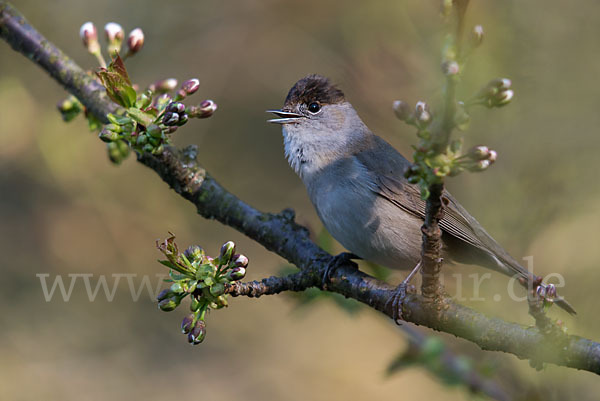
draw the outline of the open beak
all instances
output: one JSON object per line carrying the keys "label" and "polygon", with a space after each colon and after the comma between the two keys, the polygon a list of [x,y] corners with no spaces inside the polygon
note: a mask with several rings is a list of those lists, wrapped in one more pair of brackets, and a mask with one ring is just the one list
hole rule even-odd
{"label": "open beak", "polygon": [[267,120],[267,122],[279,124],[285,124],[297,122],[302,118],[304,118],[304,116],[300,114],[292,112],[281,110],[268,110],[265,112],[273,113],[282,118],[271,119]]}

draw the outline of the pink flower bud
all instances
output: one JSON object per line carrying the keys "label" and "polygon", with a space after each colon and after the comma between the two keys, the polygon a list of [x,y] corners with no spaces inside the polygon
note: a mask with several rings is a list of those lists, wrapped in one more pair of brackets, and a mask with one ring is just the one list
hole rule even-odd
{"label": "pink flower bud", "polygon": [[200,84],[198,79],[194,78],[186,81],[182,84],[181,89],[188,95],[190,95],[194,93],[198,90]]}
{"label": "pink flower bud", "polygon": [[140,28],[136,28],[130,32],[127,41],[128,48],[130,53],[133,54],[137,53],[143,47],[144,41],[144,33]]}
{"label": "pink flower bud", "polygon": [[393,109],[395,114],[397,118],[403,121],[406,121],[410,116],[410,106],[405,102],[401,100],[397,100],[393,102]]}
{"label": "pink flower bud", "polygon": [[122,27],[118,24],[113,22],[108,22],[104,28],[108,44],[107,50],[111,56],[116,52],[119,52],[124,38],[124,31]]}
{"label": "pink flower bud", "polygon": [[480,25],[476,25],[473,29],[471,34],[472,38],[472,42],[474,46],[478,46],[482,43],[484,35],[484,31],[482,26]]}
{"label": "pink flower bud", "polygon": [[110,22],[105,25],[104,29],[106,36],[107,40],[110,42],[117,40],[123,41],[124,37],[124,31],[122,27],[118,23]]}
{"label": "pink flower bud", "polygon": [[95,52],[99,51],[99,45],[97,35],[97,30],[95,26],[92,22],[86,22],[81,26],[80,31],[80,36],[86,49],[91,53],[95,53]]}

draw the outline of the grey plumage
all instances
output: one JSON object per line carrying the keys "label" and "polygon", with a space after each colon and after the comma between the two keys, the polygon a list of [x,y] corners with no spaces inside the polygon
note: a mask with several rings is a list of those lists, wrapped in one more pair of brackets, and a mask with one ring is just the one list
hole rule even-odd
{"label": "grey plumage", "polygon": [[[364,259],[395,269],[411,269],[420,260],[421,228],[425,214],[425,203],[420,196],[420,189],[404,179],[404,172],[411,163],[385,141],[372,133],[345,99],[343,93],[325,78],[317,75],[310,75],[297,82],[287,95],[283,110],[273,111],[284,118],[270,121],[282,124],[286,157],[303,181],[320,218],[331,235],[350,251]],[[517,275],[526,282],[535,278],[501,247],[449,192],[444,191],[445,214],[440,224],[443,233],[444,257],[457,262],[476,264],[493,269],[509,276]],[[556,304],[573,314],[573,308],[559,297]]]}

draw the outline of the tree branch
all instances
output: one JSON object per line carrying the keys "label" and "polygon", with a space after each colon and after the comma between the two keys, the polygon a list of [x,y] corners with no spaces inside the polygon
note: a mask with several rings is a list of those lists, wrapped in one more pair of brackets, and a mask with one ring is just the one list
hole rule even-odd
{"label": "tree branch", "polygon": [[[236,229],[299,267],[302,272],[283,278],[271,277],[260,282],[240,284],[227,288],[231,294],[253,296],[273,294],[286,290],[298,291],[311,287],[322,288],[321,276],[332,257],[310,240],[307,229],[295,223],[293,211],[287,209],[277,214],[263,213],[248,205],[226,190],[196,162],[196,147],[191,146],[181,152],[169,147],[160,155],[141,154],[137,160],[152,169],[180,195],[194,204],[200,214],[206,218],[215,219]],[[530,328],[486,316],[471,309],[451,302],[437,313],[432,313],[432,309],[422,296],[408,295],[402,306],[405,320],[466,339],[479,345],[482,349],[512,353],[518,357],[585,370],[600,374],[600,344],[581,337],[564,335],[559,339],[544,335],[536,328]],[[115,105],[106,98],[104,89],[63,53],[41,35],[13,8],[4,2],[0,2],[0,35],[16,50],[38,64],[86,106],[89,112],[102,121],[106,121],[106,114],[115,110]],[[327,289],[355,299],[393,318],[394,313],[388,299],[394,295],[395,288],[349,266],[343,266],[333,272]]]}

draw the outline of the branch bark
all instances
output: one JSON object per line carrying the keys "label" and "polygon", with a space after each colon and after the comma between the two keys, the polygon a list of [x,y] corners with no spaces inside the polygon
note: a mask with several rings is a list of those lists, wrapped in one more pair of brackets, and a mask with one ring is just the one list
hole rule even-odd
{"label": "branch bark", "polygon": [[[310,240],[307,229],[295,223],[293,211],[287,209],[277,214],[263,213],[248,205],[226,190],[196,162],[196,147],[191,146],[181,151],[168,147],[161,155],[141,154],[137,160],[155,171],[177,193],[195,205],[199,214],[210,219],[215,219],[236,229],[299,267],[300,273],[283,278],[271,277],[260,282],[237,284],[227,289],[233,295],[257,296],[276,293],[287,290],[300,291],[310,287],[322,288],[321,278],[327,265],[333,257]],[[472,309],[450,302],[435,314],[423,296],[408,295],[402,306],[402,315],[405,320],[472,341],[485,350],[509,352],[520,358],[586,370],[600,375],[600,344],[578,336],[566,335],[557,338],[545,335],[538,330],[484,315]],[[16,50],[36,63],[82,102],[92,114],[102,121],[107,121],[106,114],[118,109],[106,96],[103,88],[62,52],[40,34],[13,8],[5,2],[0,2],[0,36]],[[388,300],[395,293],[395,288],[350,266],[343,266],[333,272],[327,289],[355,299],[393,318],[394,312]]]}

